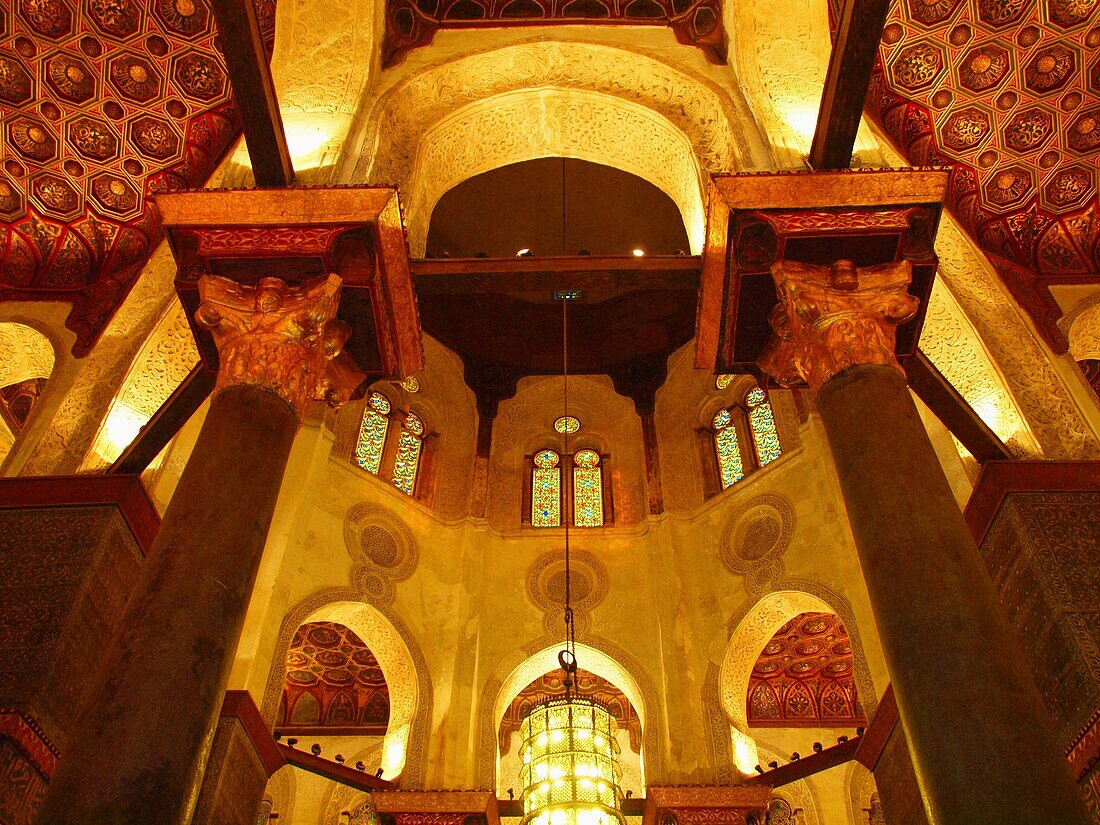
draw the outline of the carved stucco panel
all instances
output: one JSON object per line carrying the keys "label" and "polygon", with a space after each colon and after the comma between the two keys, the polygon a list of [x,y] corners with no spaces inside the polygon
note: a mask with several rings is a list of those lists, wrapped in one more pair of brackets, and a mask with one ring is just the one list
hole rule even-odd
{"label": "carved stucco panel", "polygon": [[700,250],[705,220],[700,168],[689,140],[668,119],[636,104],[609,95],[581,91],[545,88],[507,93],[466,107],[437,124],[420,140],[413,173],[409,179],[406,217],[412,255],[423,254],[431,212],[439,198],[452,187],[473,176],[508,164],[541,157],[566,156],[609,165],[646,179],[667,193],[680,209],[694,253]]}
{"label": "carved stucco panel", "polygon": [[0,388],[34,378],[50,378],[54,365],[54,350],[48,338],[36,330],[26,325],[15,323],[0,323]]}

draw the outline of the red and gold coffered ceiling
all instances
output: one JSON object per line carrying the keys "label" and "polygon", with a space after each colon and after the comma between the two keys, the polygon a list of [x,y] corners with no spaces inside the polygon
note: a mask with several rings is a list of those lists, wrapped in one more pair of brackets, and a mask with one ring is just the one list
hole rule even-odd
{"label": "red and gold coffered ceiling", "polygon": [[295,632],[287,658],[287,672],[278,723],[280,730],[290,733],[330,733],[350,732],[368,735],[384,735],[389,721],[389,691],[382,671],[373,653],[353,631],[341,624],[330,622],[316,622],[303,625]]}
{"label": "red and gold coffered ceiling", "polygon": [[776,727],[845,727],[865,724],[865,716],[859,702],[854,681],[852,651],[848,633],[838,617],[827,613],[803,613],[781,627],[766,645],[753,668],[747,696],[749,726]]}
{"label": "red and gold coffered ceiling", "polygon": [[[912,165],[944,164],[953,166],[947,206],[988,255],[1008,287],[1058,352],[1068,345],[1055,324],[1060,312],[1047,289],[1051,284],[1100,281],[1100,208],[1097,196],[1098,155],[1100,147],[1100,0],[899,0],[891,6],[865,110],[881,126]],[[838,1],[831,3],[835,20]]]}
{"label": "red and gold coffered ceiling", "polygon": [[[74,304],[66,324],[77,333],[74,355],[86,354],[137,276],[161,233],[149,195],[202,186],[240,129],[207,0],[13,0],[0,6],[0,162],[0,300],[66,300]],[[269,50],[274,37],[274,0],[254,0]]]}

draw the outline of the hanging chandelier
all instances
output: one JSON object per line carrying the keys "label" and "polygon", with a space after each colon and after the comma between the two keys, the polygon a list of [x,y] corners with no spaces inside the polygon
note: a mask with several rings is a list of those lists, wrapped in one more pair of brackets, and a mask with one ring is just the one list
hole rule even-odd
{"label": "hanging chandelier", "polygon": [[[620,811],[621,803],[619,752],[617,723],[612,713],[600,702],[575,694],[577,667],[574,618],[571,600],[570,538],[570,516],[564,519],[565,590],[564,599],[565,643],[557,658],[564,674],[565,696],[545,699],[533,706],[521,724],[521,784],[524,816],[521,825],[624,825],[625,821]],[[563,372],[563,420],[569,420],[568,371],[568,303],[581,297],[579,291],[555,291],[554,299],[562,302]],[[564,453],[568,456],[571,428],[563,427]]]}

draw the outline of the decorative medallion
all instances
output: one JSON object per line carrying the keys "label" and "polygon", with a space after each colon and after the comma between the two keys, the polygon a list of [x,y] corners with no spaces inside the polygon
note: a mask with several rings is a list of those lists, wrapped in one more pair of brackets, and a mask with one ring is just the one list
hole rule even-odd
{"label": "decorative medallion", "polygon": [[117,156],[119,149],[119,140],[107,123],[101,120],[86,116],[80,116],[69,123],[67,129],[67,141],[78,153],[87,158],[98,161],[107,161]]}
{"label": "decorative medallion", "polygon": [[45,67],[45,78],[48,84],[59,96],[75,103],[83,103],[93,98],[96,93],[95,73],[84,60],[67,53],[58,53],[47,59]]}
{"label": "decorative medallion", "polygon": [[1100,147],[1100,106],[1081,113],[1071,124],[1066,137],[1069,148],[1080,153],[1090,153]]}
{"label": "decorative medallion", "polygon": [[33,80],[20,61],[13,53],[0,53],[0,98],[6,102],[15,105],[22,104],[32,97],[34,89]]}
{"label": "decorative medallion", "polygon": [[1024,71],[1025,83],[1027,87],[1039,93],[1054,91],[1062,89],[1076,68],[1076,53],[1065,45],[1057,43],[1036,53],[1026,65]]}
{"label": "decorative medallion", "polygon": [[1017,113],[1009,121],[1004,130],[1004,138],[1007,146],[1017,152],[1023,154],[1035,151],[1043,146],[1053,136],[1054,116],[1048,111],[1039,107],[1035,107]]}
{"label": "decorative medallion", "polygon": [[1043,194],[1046,201],[1055,209],[1061,211],[1080,203],[1093,191],[1093,173],[1087,167],[1079,165],[1062,168],[1043,186]]}
{"label": "decorative medallion", "polygon": [[720,539],[719,552],[722,561],[730,572],[745,577],[747,590],[755,595],[765,592],[783,575],[782,556],[786,551],[793,534],[795,519],[793,507],[787,499],[773,494],[765,494],[746,502],[731,515]]}
{"label": "decorative medallion", "polygon": [[572,434],[578,432],[581,427],[581,423],[576,417],[570,416],[562,416],[555,420],[553,426],[556,432],[564,434]]}
{"label": "decorative medallion", "polygon": [[394,581],[405,580],[415,570],[418,559],[417,547],[411,532],[401,519],[389,512],[372,504],[360,503],[348,510],[344,520],[344,541],[349,554],[355,562],[364,564],[374,572]]}
{"label": "decorative medallion", "polygon": [[139,202],[138,194],[133,188],[128,181],[114,174],[104,173],[92,179],[91,190],[94,198],[108,211],[122,214],[130,212],[136,208]]}
{"label": "decorative medallion", "polygon": [[8,123],[8,134],[11,145],[22,155],[27,159],[43,163],[54,158],[57,151],[57,142],[46,126],[42,122],[23,116],[18,116]]}
{"label": "decorative medallion", "polygon": [[964,151],[976,148],[989,136],[991,119],[989,114],[975,106],[971,106],[957,111],[948,117],[942,129],[942,139],[944,144],[953,149]]}
{"label": "decorative medallion", "polygon": [[944,68],[944,59],[942,51],[929,41],[917,43],[902,50],[892,66],[892,75],[899,85],[910,90],[919,89],[931,85]]}
{"label": "decorative medallion", "polygon": [[206,0],[154,0],[153,5],[154,11],[169,30],[184,37],[189,38],[205,33],[209,29],[211,16]]}
{"label": "decorative medallion", "polygon": [[146,115],[137,118],[131,123],[129,133],[130,140],[133,144],[142,154],[157,160],[166,160],[176,155],[179,150],[181,140],[174,127],[166,120],[152,116]]}
{"label": "decorative medallion", "polygon": [[63,37],[71,32],[73,23],[73,12],[67,3],[62,0],[19,0],[19,10],[22,17],[30,28],[36,33],[46,37],[55,39]]}
{"label": "decorative medallion", "polygon": [[1098,0],[1046,0],[1047,12],[1051,22],[1063,28],[1070,28],[1085,22],[1097,7]]}
{"label": "decorative medallion", "polygon": [[960,4],[962,0],[906,0],[906,5],[912,20],[927,25],[940,23],[951,16]]}
{"label": "decorative medallion", "polygon": [[38,202],[49,212],[64,217],[72,216],[77,210],[81,201],[80,195],[71,185],[66,178],[53,174],[48,173],[38,176],[32,183],[31,192]]}
{"label": "decorative medallion", "polygon": [[[548,624],[558,623],[565,600],[565,561],[563,552],[556,551],[539,555],[527,573],[527,593],[532,602],[547,614]],[[584,551],[572,550],[570,556],[570,579],[571,601],[575,611],[586,614],[602,602],[607,593],[608,581],[605,566],[593,555]]]}
{"label": "decorative medallion", "polygon": [[978,0],[978,10],[981,21],[995,28],[1006,26],[1018,20],[1028,6],[1038,0]]}
{"label": "decorative medallion", "polygon": [[960,82],[968,89],[975,92],[983,92],[996,86],[1007,76],[1010,64],[1008,50],[996,44],[987,44],[971,50],[964,55],[958,70]]}
{"label": "decorative medallion", "polygon": [[9,221],[19,217],[22,212],[23,206],[23,202],[21,194],[15,184],[10,179],[0,178],[0,213]]}
{"label": "decorative medallion", "polygon": [[138,102],[146,102],[160,95],[160,76],[147,59],[131,54],[124,54],[112,60],[109,69],[109,77],[112,84],[123,96]]}
{"label": "decorative medallion", "polygon": [[176,59],[173,70],[173,78],[178,86],[189,96],[204,101],[214,100],[226,92],[226,78],[222,68],[216,60],[206,55],[195,52],[190,52]]}
{"label": "decorative medallion", "polygon": [[125,39],[131,37],[138,32],[141,27],[141,13],[137,4],[134,0],[86,0],[88,15],[100,31],[106,35],[121,39]]}

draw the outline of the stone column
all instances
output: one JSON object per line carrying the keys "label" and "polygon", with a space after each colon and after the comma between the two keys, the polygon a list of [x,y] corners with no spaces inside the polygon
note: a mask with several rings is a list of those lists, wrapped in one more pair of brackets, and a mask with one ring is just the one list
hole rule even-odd
{"label": "stone column", "polygon": [[772,267],[780,300],[771,318],[775,334],[759,365],[786,386],[803,378],[814,391],[840,481],[876,623],[929,821],[946,825],[1010,825],[1040,822],[1080,825],[1091,822],[1051,728],[1020,645],[1006,621],[991,582],[942,471],[894,355],[896,326],[915,317],[918,301],[906,293],[911,276],[908,262],[858,270],[848,261],[823,268],[784,261]]}
{"label": "stone column", "polygon": [[207,275],[199,283],[201,302],[194,320],[211,331],[219,351],[220,367],[215,392],[204,425],[143,567],[113,643],[103,653],[103,662],[89,701],[63,753],[37,821],[41,825],[182,825],[190,819],[290,448],[301,418],[312,398],[345,401],[350,392],[334,362],[349,334],[346,324],[335,320],[341,280],[332,274],[295,287],[273,278],[262,278],[254,287]]}

